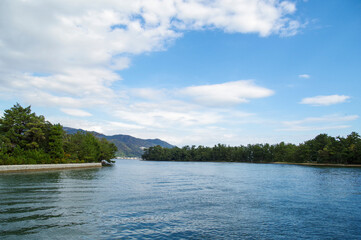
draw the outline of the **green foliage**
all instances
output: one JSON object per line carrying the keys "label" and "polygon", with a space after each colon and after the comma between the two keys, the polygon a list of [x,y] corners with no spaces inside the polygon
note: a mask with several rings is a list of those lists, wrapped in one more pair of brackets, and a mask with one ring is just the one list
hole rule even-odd
{"label": "green foliage", "polygon": [[31,112],[31,106],[24,108],[18,103],[10,109],[4,111],[4,115],[0,120],[0,164],[37,164],[58,163],[81,162],[96,162],[103,159],[108,160],[112,159],[117,149],[114,144],[110,143],[106,140],[97,138],[90,133],[79,133],[72,135],[68,135],[64,132],[63,127],[59,124],[54,125],[46,121],[44,117]]}
{"label": "green foliage", "polygon": [[70,154],[71,158],[75,160],[83,160],[87,162],[94,162],[103,160],[100,157],[101,153],[100,148],[100,144],[98,139],[90,133],[86,132],[77,132],[76,134],[70,135],[67,136],[64,146],[64,150],[69,154]]}
{"label": "green foliage", "polygon": [[100,150],[100,155],[99,157],[102,161],[102,159],[109,160],[113,158],[115,158],[115,153],[117,152],[117,148],[115,144],[108,141],[104,138],[101,138],[99,142]]}
{"label": "green foliage", "polygon": [[37,138],[41,138],[41,131],[36,124],[40,122],[40,119],[35,114],[31,112],[30,106],[26,108],[21,107],[18,103],[10,109],[4,111],[4,117],[0,119],[0,131],[5,137],[9,139],[13,146],[17,145],[23,148],[33,148],[39,144],[36,142]]}
{"label": "green foliage", "polygon": [[63,150],[65,132],[63,130],[61,124],[51,125],[50,130],[48,136],[48,151],[50,155],[53,159],[60,159],[64,158],[64,148]]}
{"label": "green foliage", "polygon": [[305,142],[297,146],[293,144],[286,144],[283,142],[274,145],[264,144],[257,144],[244,146],[234,147],[218,144],[212,148],[200,146],[199,147],[191,146],[193,147],[186,146],[182,148],[175,147],[173,148],[164,148],[160,146],[150,147],[145,150],[141,158],[145,160],[166,161],[211,161],[234,162],[266,163],[271,162],[287,162],[310,163],[325,163],[348,164],[361,164],[361,139],[359,134],[353,132],[345,138],[341,137],[334,138],[324,134],[320,134],[313,139]]}

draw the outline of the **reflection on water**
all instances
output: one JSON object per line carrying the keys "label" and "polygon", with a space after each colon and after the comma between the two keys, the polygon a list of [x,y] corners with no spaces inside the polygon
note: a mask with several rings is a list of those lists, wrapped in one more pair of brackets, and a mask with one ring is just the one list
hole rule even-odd
{"label": "reflection on water", "polygon": [[111,168],[80,170],[66,170],[49,172],[4,174],[0,174],[0,239],[7,239],[115,239],[119,238],[132,239],[303,239],[360,239],[361,233],[359,226],[361,219],[361,169],[323,168],[285,165],[225,163],[189,163],[167,162],[147,162],[131,160],[118,160],[116,166]]}

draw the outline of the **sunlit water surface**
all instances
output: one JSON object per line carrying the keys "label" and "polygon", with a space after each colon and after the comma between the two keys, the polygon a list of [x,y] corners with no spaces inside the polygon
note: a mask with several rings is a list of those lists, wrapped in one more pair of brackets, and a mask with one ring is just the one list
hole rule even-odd
{"label": "sunlit water surface", "polygon": [[231,163],[157,162],[149,162],[133,160],[118,160],[115,167],[83,170],[65,170],[48,172],[5,174],[0,174],[0,239],[361,239],[361,168],[325,168],[288,165]]}

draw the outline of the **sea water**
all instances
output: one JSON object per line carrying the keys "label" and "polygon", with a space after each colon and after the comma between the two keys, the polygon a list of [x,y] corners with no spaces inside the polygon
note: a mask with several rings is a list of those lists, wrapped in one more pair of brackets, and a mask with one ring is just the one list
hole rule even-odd
{"label": "sea water", "polygon": [[361,239],[361,168],[338,168],[267,164],[189,162],[153,162],[134,160],[118,160],[115,166],[83,170],[61,170],[48,172],[0,174],[0,239]]}

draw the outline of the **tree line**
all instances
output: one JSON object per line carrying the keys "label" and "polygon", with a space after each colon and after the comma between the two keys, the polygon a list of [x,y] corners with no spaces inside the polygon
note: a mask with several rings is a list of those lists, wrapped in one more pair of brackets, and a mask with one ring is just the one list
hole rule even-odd
{"label": "tree line", "polygon": [[220,144],[213,147],[195,146],[185,146],[181,148],[177,147],[171,148],[165,148],[158,146],[147,148],[142,156],[142,160],[167,161],[202,161],[237,162],[262,163],[281,162],[304,163],[321,163],[344,164],[361,164],[361,139],[359,133],[353,132],[346,137],[333,137],[326,134],[320,134],[314,138],[298,145],[282,142],[274,145],[266,144],[249,144],[246,146],[228,146]]}
{"label": "tree line", "polygon": [[4,111],[3,117],[0,118],[0,165],[25,164],[71,163],[98,162],[104,159],[109,160],[115,157],[115,153],[117,150],[116,146],[103,138],[99,139],[90,133],[86,132],[79,132],[75,134],[67,134],[60,124],[52,124],[48,121],[42,115],[38,116],[31,111],[31,106],[23,107],[18,103],[10,109]]}

